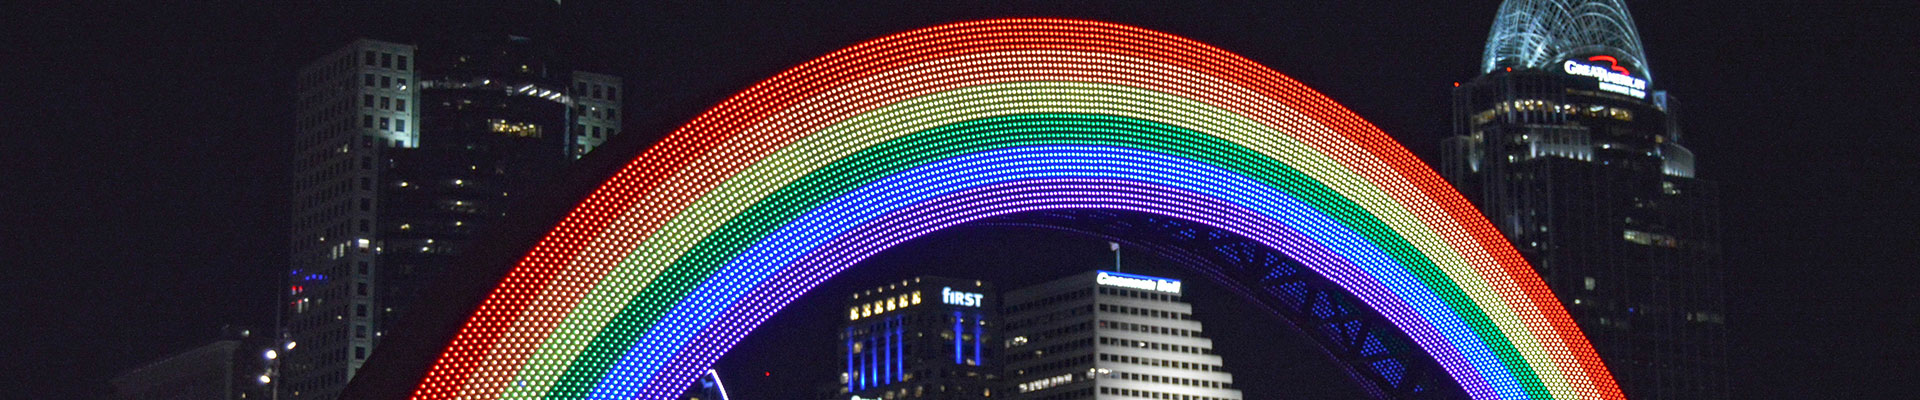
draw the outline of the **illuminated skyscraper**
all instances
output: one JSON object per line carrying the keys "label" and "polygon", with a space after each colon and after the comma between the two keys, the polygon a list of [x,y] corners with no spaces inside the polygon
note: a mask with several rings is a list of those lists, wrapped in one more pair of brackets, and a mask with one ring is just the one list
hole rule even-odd
{"label": "illuminated skyscraper", "polygon": [[435,38],[424,47],[374,40],[359,40],[314,62],[300,71],[292,250],[282,322],[285,338],[299,344],[283,361],[281,395],[290,399],[333,399],[396,320],[400,320],[435,274],[445,273],[464,246],[504,215],[513,202],[544,187],[564,166],[619,132],[621,79],[611,75],[574,71],[549,48],[533,39],[499,32]]}
{"label": "illuminated skyscraper", "polygon": [[1181,301],[1183,289],[1179,280],[1096,270],[1010,292],[1006,296],[1006,355],[1007,397],[1015,399],[1140,399],[1238,400],[1241,396],[1198,321],[1192,318],[1192,305]]}
{"label": "illuminated skyscraper", "polygon": [[1683,146],[1671,96],[1656,87],[1632,19],[1621,1],[1508,0],[1500,7],[1485,52],[1481,75],[1456,87],[1453,104],[1455,136],[1446,140],[1440,169],[1521,251],[1558,295],[1631,399],[1725,398],[1725,331],[1716,185],[1696,178],[1693,154]]}
{"label": "illuminated skyscraper", "polygon": [[831,398],[896,399],[973,399],[997,397],[1000,371],[999,358],[998,296],[985,281],[922,276],[855,293],[849,297],[841,336],[840,356],[845,360],[838,387],[829,393]]}

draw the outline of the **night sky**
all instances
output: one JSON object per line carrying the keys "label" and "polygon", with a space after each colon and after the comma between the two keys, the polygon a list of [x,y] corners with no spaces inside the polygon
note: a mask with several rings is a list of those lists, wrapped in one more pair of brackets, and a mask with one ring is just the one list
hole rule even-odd
{"label": "night sky", "polygon": [[[494,8],[436,5],[423,14],[381,9],[373,1],[52,3],[6,3],[3,85],[0,201],[0,398],[81,399],[105,397],[107,379],[130,368],[214,340],[223,323],[269,328],[287,254],[294,70],[361,34],[377,35],[457,22],[513,20]],[[1648,53],[1654,87],[1674,94],[1686,145],[1696,153],[1701,177],[1721,184],[1734,398],[1906,398],[1920,383],[1920,290],[1914,290],[1920,264],[1920,66],[1920,11],[1913,1],[1859,0],[1822,2],[1629,1]],[[604,4],[568,0],[567,20],[550,34],[577,44],[576,56],[598,59],[628,84],[626,140],[653,140],[726,96],[798,63],[866,39],[940,23],[1008,16],[1056,16],[1114,21],[1185,36],[1248,56],[1329,95],[1431,161],[1451,125],[1447,95],[1453,83],[1474,77],[1498,1],[1424,2],[1303,2],[1296,4],[1178,4],[1154,1],[1047,3],[1012,2],[686,5]],[[808,355],[831,355],[830,324],[844,292],[917,273],[992,278],[1007,289],[1111,262],[1103,241],[1045,231],[969,228],[943,233],[885,252],[775,317],[720,363],[737,398],[784,398],[778,390],[813,387],[831,375],[801,368]],[[1250,399],[1344,397],[1353,389],[1318,355],[1270,317],[1236,315],[1251,306],[1233,297],[1191,296]],[[1143,254],[1129,266],[1178,276],[1180,271]]]}

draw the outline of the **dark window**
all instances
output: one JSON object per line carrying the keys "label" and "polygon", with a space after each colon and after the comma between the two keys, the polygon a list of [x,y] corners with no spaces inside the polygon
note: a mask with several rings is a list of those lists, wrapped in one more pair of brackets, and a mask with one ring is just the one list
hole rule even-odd
{"label": "dark window", "polygon": [[356,346],[355,349],[355,359],[358,360],[365,359],[366,355],[366,347]]}
{"label": "dark window", "polygon": [[391,77],[381,76],[380,79],[380,87],[385,88],[391,88]]}
{"label": "dark window", "polygon": [[378,124],[379,129],[389,129],[390,125],[390,119],[386,117],[380,117],[379,120],[379,126]]}
{"label": "dark window", "polygon": [[607,96],[606,96],[608,100],[613,100],[618,101],[617,91],[617,87],[608,87],[607,90]]}
{"label": "dark window", "polygon": [[362,101],[362,106],[371,108],[374,104],[374,96],[370,94],[364,94]]}
{"label": "dark window", "polygon": [[375,78],[373,74],[363,74],[364,86],[371,87],[375,85]]}
{"label": "dark window", "polygon": [[603,98],[602,90],[602,86],[594,85],[591,96],[593,98]]}
{"label": "dark window", "polygon": [[374,117],[370,115],[363,115],[363,128],[372,128],[374,125]]}
{"label": "dark window", "polygon": [[358,272],[361,274],[366,274],[370,273],[370,269],[368,261],[358,261]]}
{"label": "dark window", "polygon": [[373,51],[364,51],[363,58],[365,65],[371,66],[376,65],[375,54],[377,54]]}
{"label": "dark window", "polygon": [[[362,325],[355,325],[355,338],[367,338],[367,331],[366,326]],[[362,316],[366,316],[363,313]]]}
{"label": "dark window", "polygon": [[617,120],[618,116],[617,109],[613,108],[608,108],[606,111],[606,118],[610,120]]}
{"label": "dark window", "polygon": [[391,68],[393,64],[392,63],[392,54],[386,53],[381,53],[380,56],[380,63],[382,67],[386,67]]}
{"label": "dark window", "polygon": [[591,128],[592,135],[590,135],[594,138],[601,138],[602,136],[601,132],[601,128],[596,126]]}
{"label": "dark window", "polygon": [[361,317],[368,316],[368,309],[367,305],[363,304],[359,304],[355,306],[355,315]]}
{"label": "dark window", "polygon": [[370,178],[361,177],[359,181],[361,190],[371,190]]}
{"label": "dark window", "polygon": [[586,85],[588,85],[584,82],[576,82],[575,89],[575,94],[583,94],[587,92]]}
{"label": "dark window", "polygon": [[407,101],[404,99],[395,99],[395,111],[401,111],[403,112],[407,110]]}
{"label": "dark window", "polygon": [[358,221],[359,223],[359,232],[366,233],[370,232],[370,221],[362,219]]}
{"label": "dark window", "polygon": [[408,56],[401,55],[397,57],[396,68],[402,70],[408,70]]}
{"label": "dark window", "polygon": [[396,119],[396,132],[406,132],[406,121],[403,119]]}
{"label": "dark window", "polygon": [[356,293],[359,295],[368,295],[368,285],[365,283],[356,283]]}
{"label": "dark window", "polygon": [[360,198],[359,201],[359,207],[361,211],[371,211],[371,199],[365,198]]}

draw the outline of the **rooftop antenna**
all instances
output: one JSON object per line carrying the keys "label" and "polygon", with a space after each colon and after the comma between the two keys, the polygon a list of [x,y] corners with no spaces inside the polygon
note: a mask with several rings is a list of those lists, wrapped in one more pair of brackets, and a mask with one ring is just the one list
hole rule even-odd
{"label": "rooftop antenna", "polygon": [[1115,272],[1121,272],[1121,260],[1120,245],[1119,243],[1110,241],[1109,246],[1114,255],[1114,265],[1113,267]]}

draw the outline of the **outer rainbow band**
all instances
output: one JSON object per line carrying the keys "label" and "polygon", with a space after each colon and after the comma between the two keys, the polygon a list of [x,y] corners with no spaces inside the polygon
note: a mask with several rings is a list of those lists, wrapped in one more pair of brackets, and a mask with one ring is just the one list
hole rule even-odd
{"label": "outer rainbow band", "polygon": [[1409,335],[1475,398],[1621,398],[1618,388],[1564,309],[1508,243],[1461,197],[1384,133],[1316,92],[1249,60],[1189,40],[1138,28],[1087,21],[1011,18],[944,25],[875,39],[803,64],[730,98],[639,155],[581,203],[518,264],[465,324],[413,395],[417,398],[671,398],[751,328],[827,277],[888,246],[938,229],[986,217],[1046,209],[1117,209],[1169,215],[1229,230],[1281,250],[1347,289]]}

